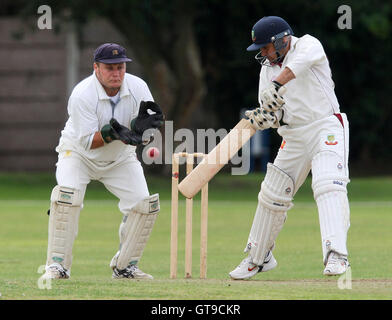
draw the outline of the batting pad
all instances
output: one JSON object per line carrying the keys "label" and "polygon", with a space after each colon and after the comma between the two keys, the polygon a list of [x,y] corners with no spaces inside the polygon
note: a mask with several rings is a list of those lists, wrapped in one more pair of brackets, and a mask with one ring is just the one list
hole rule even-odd
{"label": "batting pad", "polygon": [[316,155],[312,164],[312,173],[313,177],[312,186],[315,198],[318,208],[320,227],[322,245],[323,259],[325,265],[330,251],[334,251],[344,255],[348,255],[346,243],[347,239],[347,233],[350,226],[350,212],[347,194],[347,184],[349,180],[347,176],[347,172],[344,168],[345,161],[337,154],[329,151],[324,151]]}
{"label": "batting pad", "polygon": [[332,191],[339,191],[347,193],[346,187],[349,182],[349,180],[346,168],[346,161],[336,153],[331,151],[324,151],[317,154],[314,158],[312,162],[312,187],[314,195],[315,201],[321,195],[327,192]]}
{"label": "batting pad", "polygon": [[73,244],[78,232],[78,224],[79,216],[83,199],[79,190],[63,187],[57,185],[53,189],[51,195],[51,203],[49,220],[47,262],[47,266],[53,263],[60,263],[66,270],[70,270],[72,262],[72,250]]}
{"label": "batting pad", "polygon": [[294,182],[292,178],[283,171],[274,165],[269,163],[267,167],[267,172],[264,180],[261,186],[261,190],[258,196],[258,205],[253,222],[245,251],[250,253],[253,264],[262,265],[267,253],[274,245],[274,243],[286,219],[286,213],[292,206],[292,201],[294,189]]}
{"label": "batting pad", "polygon": [[117,267],[117,269],[122,270],[126,268],[130,264],[137,264],[141,257],[150,235],[159,210],[160,212],[159,194],[154,194],[142,200],[132,209],[130,214],[125,216],[121,224],[119,233],[120,237],[120,249],[112,260],[110,265],[112,268]]}

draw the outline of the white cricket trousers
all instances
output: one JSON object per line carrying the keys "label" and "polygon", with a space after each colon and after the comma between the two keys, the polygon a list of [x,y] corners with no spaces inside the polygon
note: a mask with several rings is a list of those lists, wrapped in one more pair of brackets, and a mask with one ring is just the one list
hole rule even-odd
{"label": "white cricket trousers", "polygon": [[93,162],[83,157],[75,151],[64,151],[59,153],[56,174],[57,184],[61,186],[78,189],[84,197],[87,186],[91,180],[96,180],[102,182],[109,191],[119,199],[118,207],[121,212],[126,215],[130,213],[132,208],[141,200],[149,196],[149,192],[141,164],[137,159],[136,154],[132,154],[128,157],[122,159],[108,164],[97,165],[97,162]]}

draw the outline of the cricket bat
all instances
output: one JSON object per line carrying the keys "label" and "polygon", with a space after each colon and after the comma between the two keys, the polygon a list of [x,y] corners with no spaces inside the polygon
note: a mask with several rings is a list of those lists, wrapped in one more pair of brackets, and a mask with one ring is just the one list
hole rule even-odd
{"label": "cricket bat", "polygon": [[207,182],[209,182],[229,161],[256,132],[256,131],[250,122],[245,119],[241,119],[238,123],[220,142],[211,152],[207,154],[204,158],[182,181],[178,186],[178,188],[183,195],[187,198],[193,198]]}

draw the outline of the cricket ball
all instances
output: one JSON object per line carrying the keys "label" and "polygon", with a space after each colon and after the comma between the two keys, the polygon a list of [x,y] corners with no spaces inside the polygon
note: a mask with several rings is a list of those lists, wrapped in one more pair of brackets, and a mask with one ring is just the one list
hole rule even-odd
{"label": "cricket ball", "polygon": [[158,148],[154,147],[151,147],[147,149],[147,153],[146,151],[148,157],[152,159],[156,159],[158,158],[160,153]]}

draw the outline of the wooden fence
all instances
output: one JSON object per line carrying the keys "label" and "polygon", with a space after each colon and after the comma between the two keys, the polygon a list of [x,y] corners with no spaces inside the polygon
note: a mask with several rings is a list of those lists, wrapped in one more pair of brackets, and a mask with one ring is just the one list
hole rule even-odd
{"label": "wooden fence", "polygon": [[[101,20],[90,23],[81,30],[77,30],[78,37],[76,42],[70,43],[67,31],[62,27],[58,33],[55,29],[49,30],[30,29],[15,18],[0,18],[0,171],[37,171],[54,170],[57,157],[55,150],[61,132],[67,119],[67,103],[69,91],[74,84],[92,73],[92,61],[94,49],[101,43],[110,42],[116,42],[126,46],[118,32],[106,22]],[[70,45],[76,46],[77,57],[72,60],[67,53]],[[138,70],[139,66],[134,64],[133,68]]]}

